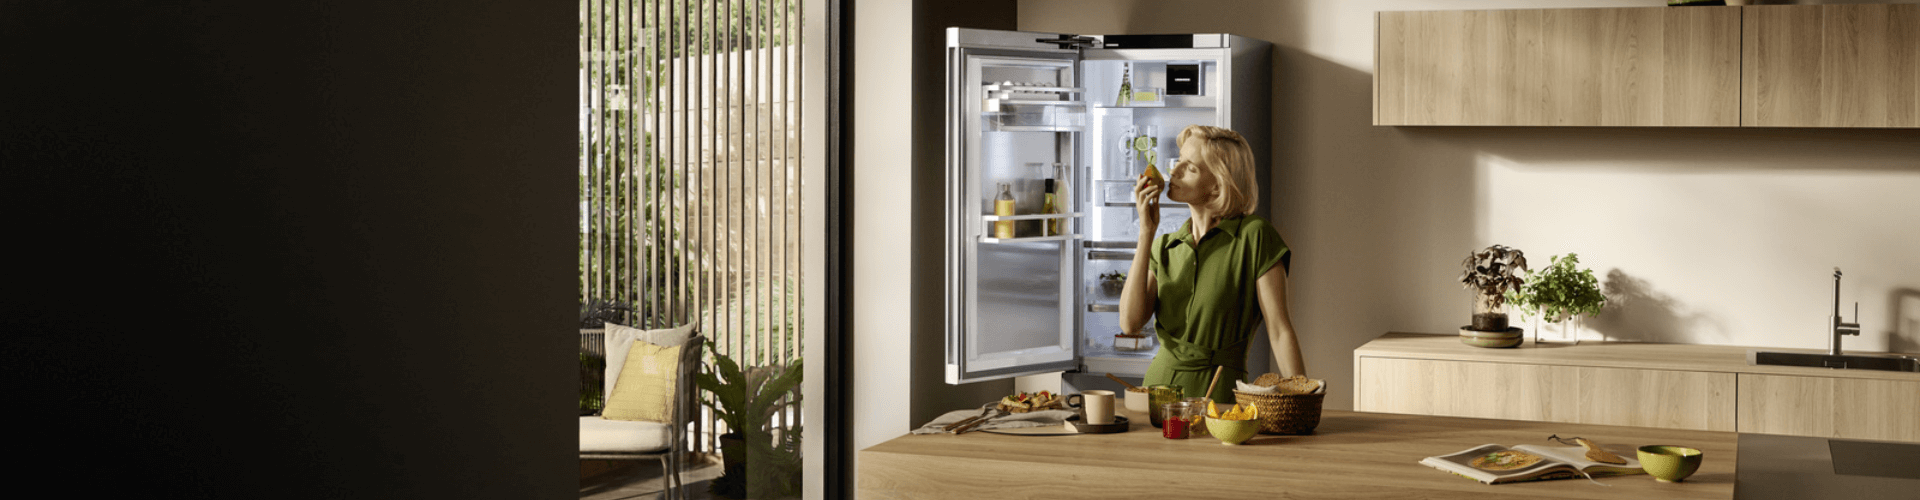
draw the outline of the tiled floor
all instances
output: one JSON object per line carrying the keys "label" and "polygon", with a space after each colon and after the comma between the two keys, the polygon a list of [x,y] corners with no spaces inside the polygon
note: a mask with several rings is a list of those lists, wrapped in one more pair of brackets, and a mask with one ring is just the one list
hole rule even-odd
{"label": "tiled floor", "polygon": [[[648,500],[664,498],[665,482],[659,462],[655,460],[622,461],[621,467],[581,480],[579,498],[585,500],[643,499]],[[690,463],[682,476],[689,499],[712,499],[707,490],[710,481],[721,474],[721,465],[706,463]]]}

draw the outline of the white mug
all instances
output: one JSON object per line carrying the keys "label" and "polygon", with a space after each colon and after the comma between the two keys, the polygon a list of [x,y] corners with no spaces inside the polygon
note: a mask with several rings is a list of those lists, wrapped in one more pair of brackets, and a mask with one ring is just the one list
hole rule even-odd
{"label": "white mug", "polygon": [[[1102,390],[1089,390],[1068,397],[1067,404],[1071,407],[1080,408],[1083,416],[1083,421],[1091,425],[1107,425],[1115,423],[1115,395],[1112,391]],[[1075,399],[1080,399],[1080,404],[1076,404]]]}

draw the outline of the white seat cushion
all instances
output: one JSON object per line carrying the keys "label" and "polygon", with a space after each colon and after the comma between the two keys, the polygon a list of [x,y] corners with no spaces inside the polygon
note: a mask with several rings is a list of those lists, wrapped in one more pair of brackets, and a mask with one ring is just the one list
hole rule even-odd
{"label": "white seat cushion", "polygon": [[598,416],[581,416],[580,421],[579,450],[583,453],[643,453],[663,451],[670,447],[669,427],[665,424],[655,422],[606,420]]}

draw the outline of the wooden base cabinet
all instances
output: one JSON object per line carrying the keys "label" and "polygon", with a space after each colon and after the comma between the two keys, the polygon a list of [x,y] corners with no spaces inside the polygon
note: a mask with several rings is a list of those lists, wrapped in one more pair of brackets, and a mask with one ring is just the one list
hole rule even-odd
{"label": "wooden base cabinet", "polygon": [[1754,347],[1623,342],[1584,342],[1574,347],[1487,349],[1462,345],[1457,336],[1390,332],[1354,350],[1354,398],[1356,410],[1390,413],[1720,431],[1877,440],[1920,442],[1920,373],[1750,365],[1746,358]]}
{"label": "wooden base cabinet", "polygon": [[1920,441],[1920,382],[1754,374],[1740,374],[1738,393],[1738,432],[1878,440]]}
{"label": "wooden base cabinet", "polygon": [[1416,359],[1361,357],[1358,366],[1356,409],[1361,411],[1700,430],[1735,431],[1735,375],[1726,373]]}

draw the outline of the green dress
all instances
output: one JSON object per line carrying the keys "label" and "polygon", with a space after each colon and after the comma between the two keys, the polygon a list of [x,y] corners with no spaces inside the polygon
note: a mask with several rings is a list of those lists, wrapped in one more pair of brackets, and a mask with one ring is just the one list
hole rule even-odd
{"label": "green dress", "polygon": [[1154,325],[1160,346],[1145,375],[1145,384],[1171,384],[1180,386],[1187,397],[1203,397],[1216,366],[1226,366],[1211,396],[1215,402],[1234,403],[1232,381],[1245,379],[1248,347],[1262,320],[1256,285],[1258,278],[1276,264],[1288,267],[1291,255],[1284,241],[1263,217],[1247,215],[1219,220],[1215,227],[1192,246],[1191,219],[1175,232],[1156,237],[1150,248],[1149,268],[1158,282]]}

